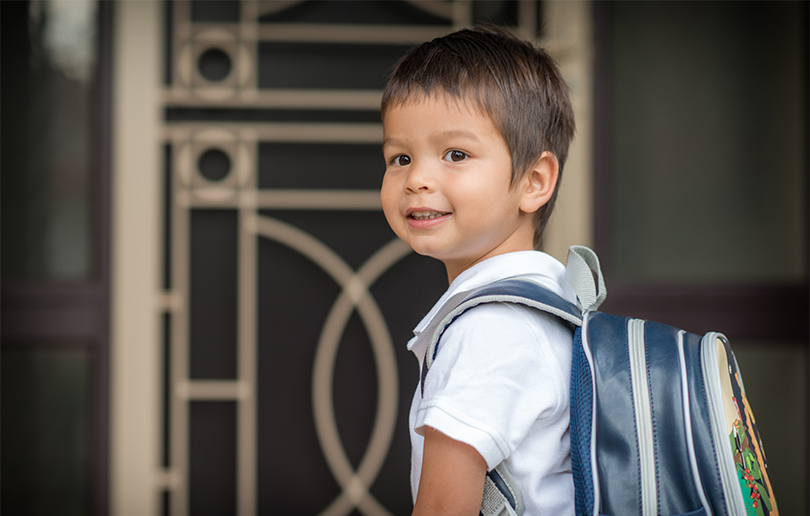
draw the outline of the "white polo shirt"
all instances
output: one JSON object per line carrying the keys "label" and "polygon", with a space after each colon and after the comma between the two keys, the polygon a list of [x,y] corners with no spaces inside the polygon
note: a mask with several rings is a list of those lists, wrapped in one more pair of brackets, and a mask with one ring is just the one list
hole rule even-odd
{"label": "white polo shirt", "polygon": [[[574,490],[571,472],[569,426],[569,396],[572,331],[555,317],[522,305],[494,303],[475,307],[456,320],[443,335],[436,358],[425,379],[424,398],[418,385],[411,405],[409,423],[412,446],[411,484],[414,502],[418,491],[422,464],[424,427],[429,426],[456,440],[469,444],[481,454],[490,470],[504,461],[517,482],[524,497],[525,515],[574,515]],[[421,371],[430,334],[423,333],[448,299],[455,295],[499,280],[517,276],[538,283],[574,303],[575,295],[566,282],[564,266],[550,255],[537,251],[521,251],[497,256],[478,263],[458,276],[414,331],[415,336],[407,345],[418,359]]]}

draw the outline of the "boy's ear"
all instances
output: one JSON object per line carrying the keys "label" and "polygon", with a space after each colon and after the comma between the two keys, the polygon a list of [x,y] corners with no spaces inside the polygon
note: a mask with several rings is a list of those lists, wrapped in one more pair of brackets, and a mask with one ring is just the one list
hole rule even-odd
{"label": "boy's ear", "polygon": [[552,196],[556,186],[559,174],[559,164],[555,155],[548,151],[544,151],[532,168],[524,177],[521,185],[523,193],[520,205],[520,210],[526,213],[534,213],[549,201]]}

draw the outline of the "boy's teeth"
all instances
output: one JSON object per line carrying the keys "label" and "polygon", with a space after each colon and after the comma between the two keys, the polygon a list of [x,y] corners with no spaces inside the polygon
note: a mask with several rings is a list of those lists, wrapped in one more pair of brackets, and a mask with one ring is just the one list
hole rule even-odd
{"label": "boy's teeth", "polygon": [[413,219],[420,220],[429,220],[433,219],[442,215],[441,213],[430,211],[426,211],[422,212],[412,212],[411,215]]}

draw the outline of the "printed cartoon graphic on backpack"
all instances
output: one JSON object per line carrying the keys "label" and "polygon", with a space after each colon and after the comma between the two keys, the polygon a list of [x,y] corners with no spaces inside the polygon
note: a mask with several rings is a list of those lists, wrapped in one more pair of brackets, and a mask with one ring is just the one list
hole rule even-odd
{"label": "printed cartoon graphic on backpack", "polygon": [[778,511],[769,478],[762,444],[753,414],[740,382],[738,368],[733,354],[727,351],[727,343],[718,338],[716,343],[723,397],[725,416],[730,445],[748,516],[778,516]]}

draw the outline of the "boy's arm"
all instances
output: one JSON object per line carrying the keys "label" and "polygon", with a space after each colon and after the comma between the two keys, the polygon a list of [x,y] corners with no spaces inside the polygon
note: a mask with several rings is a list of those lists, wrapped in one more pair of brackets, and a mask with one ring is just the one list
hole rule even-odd
{"label": "boy's arm", "polygon": [[485,460],[473,447],[453,439],[430,427],[425,427],[423,462],[417,497],[412,516],[440,515],[445,516],[462,515],[479,516],[487,468]]}

